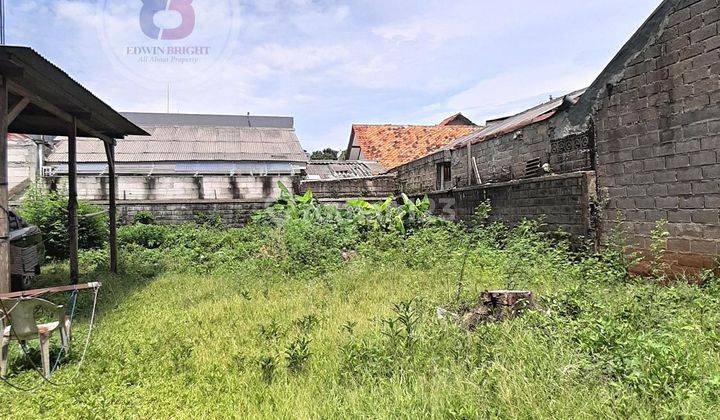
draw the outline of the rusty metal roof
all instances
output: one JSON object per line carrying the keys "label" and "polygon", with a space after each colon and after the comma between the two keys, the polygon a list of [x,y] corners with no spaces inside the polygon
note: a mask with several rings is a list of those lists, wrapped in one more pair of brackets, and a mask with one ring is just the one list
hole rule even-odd
{"label": "rusty metal roof", "polygon": [[572,105],[576,103],[585,91],[585,88],[534,107],[513,116],[494,120],[494,122],[489,121],[486,127],[480,130],[459,138],[447,145],[445,149],[452,149],[463,146],[468,143],[475,143],[516,131],[530,125],[547,119],[553,116],[564,103]]}
{"label": "rusty metal roof", "polygon": [[[293,128],[263,127],[248,127],[242,123],[249,121],[244,117],[225,116],[225,124],[218,119],[224,116],[182,115],[174,121],[165,114],[143,114],[145,120],[138,119],[140,126],[149,133],[151,137],[130,136],[117,144],[115,151],[116,162],[121,163],[196,161],[266,161],[307,162],[308,158],[301,146]],[[102,143],[88,139],[79,139],[78,144],[78,163],[105,162],[105,153]],[[61,139],[55,150],[46,160],[50,163],[67,163],[67,139]],[[157,115],[159,124],[150,124],[148,115]],[[275,119],[279,123],[286,123],[288,119]],[[132,118],[133,114],[125,114]]]}
{"label": "rusty metal roof", "polygon": [[335,161],[322,160],[318,161],[310,161],[307,166],[306,172],[309,179],[313,179],[328,180],[337,179],[358,178],[375,176],[385,172],[385,168],[377,161]]}

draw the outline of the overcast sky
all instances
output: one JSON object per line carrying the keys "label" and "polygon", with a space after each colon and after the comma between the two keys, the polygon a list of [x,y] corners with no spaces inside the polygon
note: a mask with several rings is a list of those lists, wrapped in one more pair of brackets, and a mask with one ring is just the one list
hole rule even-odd
{"label": "overcast sky", "polygon": [[[459,111],[477,122],[517,112],[543,100],[588,86],[626,41],[659,4],[661,0],[505,0],[501,1],[259,0],[196,0],[183,9],[188,0],[158,0],[184,12],[150,12],[150,20],[140,18],[143,0],[6,0],[7,44],[30,45],[116,109],[123,111],[166,112],[169,83],[171,112],[294,116],[302,145],[310,151],[325,147],[346,148],[352,123],[434,124]],[[194,24],[176,40],[152,39],[142,31],[142,25],[168,30],[193,20]],[[193,47],[177,57],[198,62],[163,62],[168,53],[133,48],[160,47]]]}

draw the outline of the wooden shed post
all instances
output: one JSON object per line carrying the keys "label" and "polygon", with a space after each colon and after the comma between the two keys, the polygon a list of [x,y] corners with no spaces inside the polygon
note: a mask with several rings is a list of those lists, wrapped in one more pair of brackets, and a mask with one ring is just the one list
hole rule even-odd
{"label": "wooden shed post", "polygon": [[105,142],[105,149],[107,157],[109,172],[109,234],[110,268],[110,272],[117,274],[117,221],[116,194],[117,180],[114,155],[114,145],[110,143]]}
{"label": "wooden shed post", "polygon": [[70,278],[72,284],[77,284],[79,279],[78,254],[78,230],[77,207],[77,119],[73,116],[69,125],[68,142],[68,216],[69,242]]}
{"label": "wooden shed post", "polygon": [[0,293],[6,293],[11,291],[9,243],[9,217],[8,212],[9,208],[8,193],[8,89],[7,80],[4,76],[0,76]]}

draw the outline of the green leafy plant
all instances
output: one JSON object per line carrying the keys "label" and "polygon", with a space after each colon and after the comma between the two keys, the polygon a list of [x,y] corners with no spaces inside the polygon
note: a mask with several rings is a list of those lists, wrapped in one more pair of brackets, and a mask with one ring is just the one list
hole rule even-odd
{"label": "green leafy plant", "polygon": [[154,225],[156,222],[155,218],[152,212],[148,211],[138,211],[133,217],[133,224]]}
{"label": "green leafy plant", "polygon": [[285,350],[285,354],[288,368],[292,373],[300,373],[305,367],[312,354],[310,350],[310,346],[311,340],[304,335],[301,335],[290,343]]}
{"label": "green leafy plant", "polygon": [[213,212],[199,212],[194,215],[196,225],[211,228],[222,228],[224,225],[221,215],[217,213]]}
{"label": "green leafy plant", "polygon": [[654,276],[659,278],[664,276],[668,269],[666,260],[667,240],[670,234],[667,228],[668,220],[660,220],[656,222],[654,229],[651,232],[651,242],[650,247],[652,259],[651,264],[652,273]]}
{"label": "green leafy plant", "polygon": [[417,311],[413,300],[408,300],[397,303],[393,305],[394,316],[381,320],[385,326],[383,333],[393,345],[400,344],[406,349],[411,349],[415,344],[417,340],[416,334],[419,321],[419,315]]}
{"label": "green leafy plant", "polygon": [[[38,226],[43,235],[47,256],[54,258],[67,258],[69,254],[68,207],[68,196],[45,190],[41,185],[35,184],[30,187],[27,192],[20,208],[19,213],[27,223]],[[107,240],[108,232],[108,219],[107,212],[102,208],[80,200],[77,207],[78,221],[78,242],[80,249],[90,250],[103,247]]]}
{"label": "green leafy plant", "polygon": [[271,355],[262,356],[259,361],[259,365],[263,381],[268,384],[272,384],[275,378],[278,362],[276,357]]}
{"label": "green leafy plant", "polygon": [[302,334],[307,335],[311,333],[314,328],[318,325],[319,321],[318,317],[314,314],[310,314],[296,320],[294,323],[299,329]]}

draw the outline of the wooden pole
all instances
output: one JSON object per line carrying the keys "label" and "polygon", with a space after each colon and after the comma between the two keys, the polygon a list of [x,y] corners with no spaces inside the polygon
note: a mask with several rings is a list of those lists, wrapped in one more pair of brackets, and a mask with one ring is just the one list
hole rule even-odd
{"label": "wooden pole", "polygon": [[117,180],[114,156],[114,145],[105,142],[105,148],[108,162],[109,172],[109,234],[110,268],[110,272],[117,274],[117,222],[116,193]]}
{"label": "wooden pole", "polygon": [[78,230],[77,207],[77,129],[76,118],[73,117],[69,126],[68,141],[68,187],[69,191],[68,196],[68,218],[69,240],[70,278],[72,284],[77,284],[79,279],[78,254]]}
{"label": "wooden pole", "polygon": [[9,217],[8,212],[9,208],[8,193],[8,93],[7,79],[4,76],[0,76],[0,293],[6,293],[11,291],[10,267],[9,246]]}

